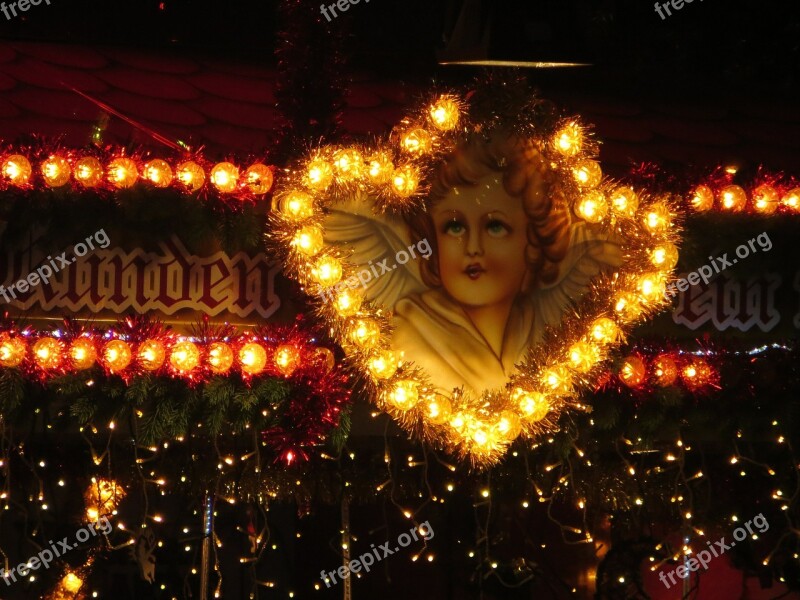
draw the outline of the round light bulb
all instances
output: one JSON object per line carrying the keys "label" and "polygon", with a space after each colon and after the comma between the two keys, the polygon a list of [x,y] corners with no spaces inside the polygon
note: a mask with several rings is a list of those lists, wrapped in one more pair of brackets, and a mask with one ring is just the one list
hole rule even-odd
{"label": "round light bulb", "polygon": [[329,162],[321,158],[317,158],[310,161],[307,166],[304,179],[305,185],[310,189],[317,191],[324,191],[330,186],[333,181],[333,167]]}
{"label": "round light bulb", "polygon": [[80,159],[75,163],[74,174],[76,180],[83,186],[89,188],[98,186],[102,183],[104,174],[102,163],[98,159],[88,156]]}
{"label": "round light bulb", "polygon": [[573,175],[578,186],[584,189],[589,189],[597,187],[600,183],[602,179],[602,170],[600,165],[597,161],[589,159],[583,159],[576,164],[572,169]]}
{"label": "round light bulb", "polygon": [[194,342],[187,340],[176,343],[171,350],[169,360],[173,369],[181,373],[186,373],[190,372],[199,366],[201,357],[199,348]]}
{"label": "round light bulb", "polygon": [[222,162],[215,165],[210,172],[210,181],[221,193],[230,193],[237,190],[239,177],[239,169],[233,164],[229,162]]}
{"label": "round light bulb", "polygon": [[611,205],[613,210],[618,214],[625,217],[630,218],[634,217],[639,206],[639,199],[634,189],[628,186],[620,186],[613,190],[610,196]]}
{"label": "round light bulb", "polygon": [[109,164],[107,170],[107,175],[111,184],[117,188],[122,189],[128,188],[134,185],[138,179],[138,169],[136,164],[132,159],[122,157],[112,160]]}
{"label": "round light bulb", "polygon": [[2,167],[2,176],[6,179],[13,185],[22,186],[28,183],[32,174],[32,167],[30,161],[24,156],[17,154],[9,156],[3,160]]}
{"label": "round light bulb", "polygon": [[728,185],[721,190],[719,195],[720,201],[720,206],[725,210],[732,212],[739,212],[745,209],[747,201],[747,195],[744,189],[737,185]]}
{"label": "round light bulb", "polygon": [[323,233],[320,227],[315,225],[309,225],[298,230],[293,239],[291,244],[299,253],[309,257],[316,256],[322,249],[324,244]]}
{"label": "round light bulb", "polygon": [[264,370],[267,360],[267,353],[264,347],[257,343],[252,342],[243,345],[239,352],[239,361],[243,372],[250,375],[255,375]]}
{"label": "round light bulb", "polygon": [[71,170],[68,161],[60,156],[51,156],[41,164],[41,170],[45,183],[51,187],[61,187],[69,182],[71,174]]}
{"label": "round light bulb", "polygon": [[271,169],[265,165],[260,163],[252,164],[246,171],[244,177],[247,186],[250,192],[256,195],[262,195],[268,193],[272,187],[274,178]]}
{"label": "round light bulb", "polygon": [[205,182],[205,173],[202,167],[197,163],[193,161],[185,161],[177,166],[177,180],[190,192],[194,192],[202,188]]}
{"label": "round light bulb", "polygon": [[590,190],[582,195],[578,202],[576,209],[576,215],[587,222],[595,224],[601,222],[606,218],[608,211],[608,202],[605,195],[600,190]]}
{"label": "round light bulb", "polygon": [[430,106],[428,114],[431,124],[441,131],[451,131],[457,126],[460,116],[460,110],[459,103],[451,96],[443,95],[434,103]]}
{"label": "round light bulb", "polygon": [[694,189],[690,203],[693,209],[698,212],[706,212],[712,209],[714,204],[714,194],[712,189],[706,185],[699,185]]}
{"label": "round light bulb", "polygon": [[226,374],[231,368],[234,361],[234,355],[230,345],[224,342],[213,342],[208,347],[207,361],[211,371],[216,374]]}

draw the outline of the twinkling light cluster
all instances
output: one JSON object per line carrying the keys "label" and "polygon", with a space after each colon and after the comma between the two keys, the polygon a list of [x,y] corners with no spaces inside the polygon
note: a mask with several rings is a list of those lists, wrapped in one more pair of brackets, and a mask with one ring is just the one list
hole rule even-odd
{"label": "twinkling light cluster", "polygon": [[[532,139],[560,181],[553,190],[566,196],[576,218],[620,241],[625,253],[625,263],[616,273],[597,279],[574,316],[543,344],[533,349],[504,393],[475,398],[462,395],[444,396],[434,392],[426,373],[413,369],[390,349],[390,319],[385,310],[366,302],[360,291],[344,287],[318,308],[351,361],[369,375],[378,405],[394,416],[410,432],[421,431],[424,438],[451,446],[482,467],[496,461],[520,433],[532,438],[553,429],[563,409],[582,408],[578,393],[590,382],[598,366],[621,340],[624,330],[665,306],[664,288],[677,260],[678,229],[674,200],[668,196],[653,198],[645,192],[605,179],[595,158],[597,146],[586,127],[576,118],[560,120],[549,131],[540,130]],[[323,292],[354,273],[354,268],[337,249],[324,245],[323,207],[356,195],[372,200],[374,211],[407,211],[420,208],[428,179],[442,157],[468,135],[479,131],[488,135],[491,124],[471,119],[468,101],[454,94],[439,95],[399,125],[387,140],[372,147],[327,146],[314,151],[289,174],[275,195],[272,236],[285,256],[286,269],[314,295]]]}
{"label": "twinkling light cluster", "polygon": [[645,390],[653,386],[664,387],[675,385],[681,385],[691,392],[696,393],[716,387],[719,382],[719,373],[716,367],[703,357],[685,353],[673,353],[669,352],[650,357],[637,353],[631,354],[624,359],[617,373],[618,380],[630,388],[636,390]]}
{"label": "twinkling light cluster", "polygon": [[709,181],[699,184],[691,190],[687,199],[692,210],[698,213],[713,211],[724,213],[747,213],[765,215],[772,215],[777,213],[790,214],[800,214],[800,187],[795,180],[783,181],[777,176],[762,176],[750,185],[745,186],[732,182],[737,170],[733,166],[718,170],[716,175],[711,177]]}
{"label": "twinkling light cluster", "polygon": [[256,161],[246,168],[241,168],[230,162],[212,163],[200,155],[168,160],[150,157],[144,154],[126,155],[122,148],[113,148],[93,153],[63,148],[43,149],[0,147],[0,188],[33,189],[55,189],[70,185],[77,189],[99,189],[113,191],[129,188],[141,182],[158,188],[174,187],[183,192],[214,191],[226,198],[244,200],[256,198],[269,192],[273,185],[273,168]]}

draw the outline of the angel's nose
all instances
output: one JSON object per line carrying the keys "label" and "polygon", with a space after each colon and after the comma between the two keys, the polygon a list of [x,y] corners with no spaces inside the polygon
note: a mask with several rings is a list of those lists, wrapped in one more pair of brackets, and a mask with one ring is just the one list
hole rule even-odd
{"label": "angel's nose", "polygon": [[467,234],[467,239],[466,252],[467,256],[479,256],[483,255],[482,241],[479,229],[477,228],[470,228]]}

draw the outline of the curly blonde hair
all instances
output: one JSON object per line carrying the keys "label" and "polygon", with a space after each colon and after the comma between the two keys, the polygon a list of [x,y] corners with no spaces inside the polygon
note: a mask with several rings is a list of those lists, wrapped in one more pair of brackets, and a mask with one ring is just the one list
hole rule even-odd
{"label": "curly blonde hair", "polygon": [[[472,136],[456,148],[439,167],[432,180],[429,208],[449,194],[454,187],[475,186],[483,178],[493,173],[502,173],[503,188],[511,197],[520,198],[528,218],[526,259],[530,269],[522,290],[527,292],[540,285],[553,283],[557,280],[560,264],[568,252],[570,233],[570,216],[566,201],[554,174],[532,141],[512,135],[497,133],[487,140],[477,135]],[[427,238],[431,246],[434,260],[421,261],[421,275],[424,283],[431,288],[440,286],[436,231],[429,211],[420,211],[406,219],[415,243]]]}

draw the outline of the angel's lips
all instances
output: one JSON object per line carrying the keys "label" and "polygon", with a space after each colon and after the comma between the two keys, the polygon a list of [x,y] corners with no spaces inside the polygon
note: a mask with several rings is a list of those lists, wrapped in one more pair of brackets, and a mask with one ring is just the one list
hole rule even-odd
{"label": "angel's lips", "polygon": [[475,280],[479,278],[486,270],[479,264],[474,263],[467,266],[464,270],[464,272],[470,279]]}

